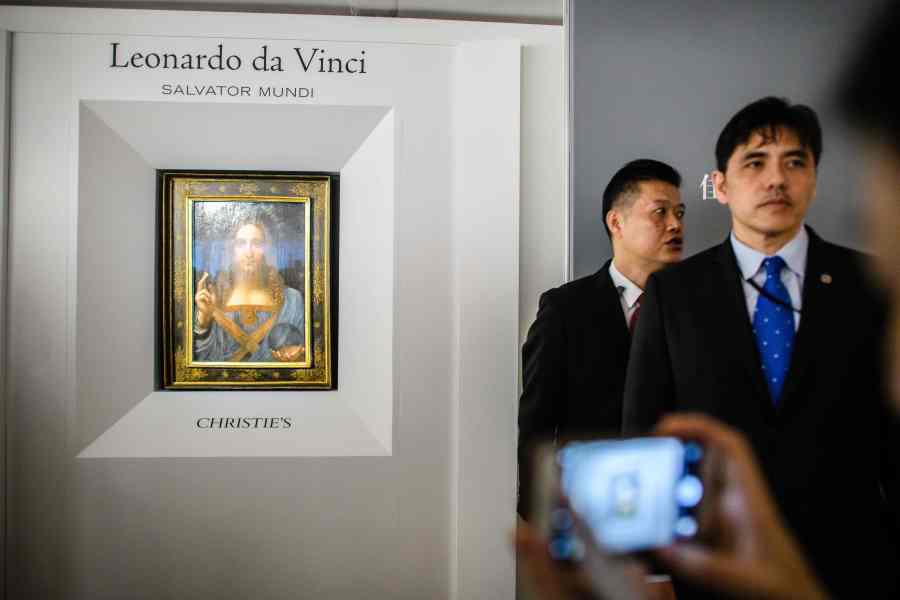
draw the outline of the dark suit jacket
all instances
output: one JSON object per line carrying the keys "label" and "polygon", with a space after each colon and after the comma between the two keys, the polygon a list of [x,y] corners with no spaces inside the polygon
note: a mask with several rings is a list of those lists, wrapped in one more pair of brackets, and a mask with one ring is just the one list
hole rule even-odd
{"label": "dark suit jacket", "polygon": [[872,580],[895,584],[898,565],[896,552],[897,452],[897,437],[890,438],[887,428],[894,428],[884,398],[881,355],[885,320],[884,304],[865,279],[862,254],[825,242],[811,231],[803,289],[802,315],[787,380],[777,409],[773,405],[763,379],[737,263],[729,240],[649,278],[632,346],[624,402],[624,432],[631,435],[648,431],[665,412],[690,411],[709,414],[747,434],[783,513],[823,580],[838,597],[883,597],[869,591]]}
{"label": "dark suit jacket", "polygon": [[617,292],[609,275],[609,260],[598,272],[546,292],[541,296],[536,320],[530,328],[522,351],[523,365],[523,390],[519,407],[519,512],[524,517],[530,517],[531,483],[531,451],[533,443],[550,439],[572,438],[603,433],[617,433],[621,426],[621,405],[630,341],[630,336]]}

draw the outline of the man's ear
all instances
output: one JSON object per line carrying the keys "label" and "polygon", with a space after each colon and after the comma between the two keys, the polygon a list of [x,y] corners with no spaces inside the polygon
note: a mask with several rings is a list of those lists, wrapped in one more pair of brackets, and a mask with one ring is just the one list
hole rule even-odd
{"label": "man's ear", "polygon": [[605,222],[610,231],[611,237],[615,238],[621,231],[622,223],[622,217],[618,210],[614,209],[611,209],[606,216]]}
{"label": "man's ear", "polygon": [[712,174],[714,187],[717,200],[720,204],[727,205],[728,203],[727,193],[728,194],[725,174],[719,170],[715,170]]}

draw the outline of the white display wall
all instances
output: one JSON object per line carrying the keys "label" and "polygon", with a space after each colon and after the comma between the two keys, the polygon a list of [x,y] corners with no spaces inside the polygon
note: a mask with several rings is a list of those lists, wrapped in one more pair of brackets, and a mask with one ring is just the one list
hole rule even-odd
{"label": "white display wall", "polygon": [[[507,537],[514,524],[516,413],[519,337],[540,289],[560,282],[564,272],[564,135],[562,29],[557,27],[321,17],[0,7],[0,26],[11,32],[11,79],[1,79],[10,96],[8,260],[5,393],[6,577],[10,597],[122,598],[143,597],[512,598],[515,566]],[[167,392],[156,389],[156,168],[338,171],[341,175],[338,390],[326,392]],[[221,43],[223,55],[241,58],[235,69],[146,69],[148,54],[216,54]],[[194,423],[204,416],[288,416],[295,425],[290,430],[202,431]],[[312,50],[352,62],[361,73],[319,73],[309,58]],[[284,71],[256,70],[253,60],[265,47],[267,67],[280,56]],[[286,87],[296,95],[271,97]]]}

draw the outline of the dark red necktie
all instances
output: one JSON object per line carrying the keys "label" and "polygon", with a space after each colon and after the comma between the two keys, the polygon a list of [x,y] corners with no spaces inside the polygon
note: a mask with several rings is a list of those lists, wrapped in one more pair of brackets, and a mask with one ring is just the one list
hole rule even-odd
{"label": "dark red necktie", "polygon": [[641,307],[642,293],[635,302],[636,306],[629,320],[629,328],[630,332],[633,332],[639,316]]}

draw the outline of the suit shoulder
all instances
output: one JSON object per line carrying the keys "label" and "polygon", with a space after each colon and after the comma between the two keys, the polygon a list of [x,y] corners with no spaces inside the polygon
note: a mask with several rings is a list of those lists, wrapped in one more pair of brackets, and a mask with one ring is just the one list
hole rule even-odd
{"label": "suit shoulder", "polygon": [[[839,277],[844,283],[850,283],[850,287],[858,287],[870,291],[874,290],[873,280],[869,276],[867,272],[868,263],[872,260],[872,256],[864,252],[829,242],[820,238],[817,243],[818,247],[818,258],[815,263],[819,269],[823,271],[823,276],[826,272],[836,279]],[[814,272],[811,276],[818,276]]]}
{"label": "suit shoulder", "polygon": [[678,263],[669,266],[655,273],[651,276],[656,280],[657,284],[665,286],[675,282],[679,287],[683,287],[685,282],[697,279],[704,279],[708,277],[711,267],[719,261],[720,246],[713,246]]}
{"label": "suit shoulder", "polygon": [[544,292],[541,297],[541,304],[548,302],[567,305],[581,301],[586,298],[595,297],[602,282],[602,277],[609,277],[608,273],[605,269],[593,274],[576,279]]}
{"label": "suit shoulder", "polygon": [[[887,305],[887,300],[882,289],[877,288],[873,278],[868,274],[868,263],[874,259],[870,254],[857,250],[821,240],[822,259],[818,263],[823,270],[819,277],[827,274],[832,276],[836,281],[839,276],[843,284],[842,288],[849,290],[858,297],[867,296],[877,303],[879,308],[885,309]],[[816,277],[815,272],[810,275]]]}
{"label": "suit shoulder", "polygon": [[861,269],[865,268],[865,264],[872,258],[870,254],[854,249],[836,244],[825,240],[821,240],[822,247],[830,260],[838,261],[845,265],[855,268]]}

